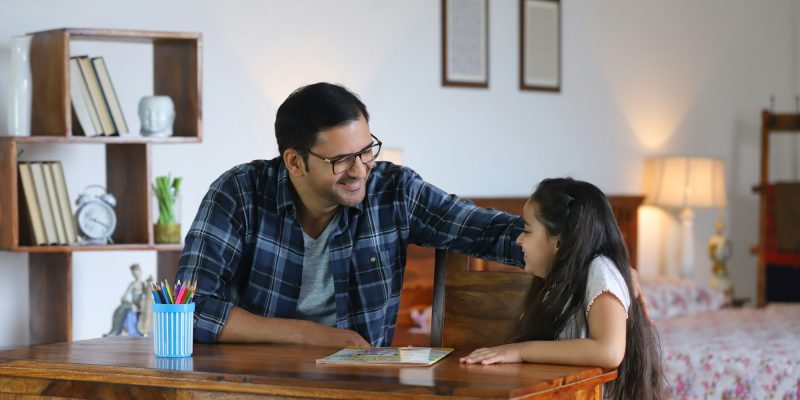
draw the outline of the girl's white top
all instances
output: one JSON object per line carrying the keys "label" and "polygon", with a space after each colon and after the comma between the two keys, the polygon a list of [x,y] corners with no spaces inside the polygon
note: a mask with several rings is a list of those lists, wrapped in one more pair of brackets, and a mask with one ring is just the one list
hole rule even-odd
{"label": "girl's white top", "polygon": [[559,339],[588,338],[588,315],[595,299],[603,293],[609,293],[617,299],[624,308],[626,312],[626,319],[631,300],[628,289],[623,277],[612,260],[604,256],[598,256],[590,264],[584,300],[585,307],[583,311],[576,314],[569,320],[559,335]]}

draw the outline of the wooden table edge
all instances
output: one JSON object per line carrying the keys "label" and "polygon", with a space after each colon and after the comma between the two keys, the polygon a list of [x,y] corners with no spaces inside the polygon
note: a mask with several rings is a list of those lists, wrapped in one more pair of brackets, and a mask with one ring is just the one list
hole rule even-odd
{"label": "wooden table edge", "polygon": [[[106,371],[99,373],[91,364],[71,365],[56,363],[46,363],[38,362],[36,366],[27,366],[24,360],[0,359],[0,377],[15,379],[41,379],[68,382],[72,381],[174,389],[277,396],[316,398],[330,398],[364,400],[374,400],[376,395],[374,391],[366,391],[355,389],[350,389],[257,383],[249,382],[250,375],[241,375],[202,373],[208,375],[217,375],[221,378],[216,381],[207,381],[171,376],[141,374],[135,372],[146,371],[180,373],[180,371],[169,371],[153,370],[130,367],[117,367],[123,371],[114,373]],[[381,392],[381,398],[394,399],[408,399],[411,395],[416,399],[442,399],[440,395],[410,391],[402,392]],[[241,377],[236,380],[223,380],[232,377]],[[31,394],[29,393],[10,393],[14,394]],[[0,394],[8,393],[0,390]],[[285,378],[279,380],[286,382]]]}
{"label": "wooden table edge", "polygon": [[617,378],[618,374],[618,370],[610,370],[599,375],[569,383],[564,385],[542,390],[535,393],[519,393],[525,389],[522,389],[511,392],[511,399],[536,399],[541,398],[545,399],[554,398],[559,398],[564,395],[576,392],[580,390],[609,382]]}

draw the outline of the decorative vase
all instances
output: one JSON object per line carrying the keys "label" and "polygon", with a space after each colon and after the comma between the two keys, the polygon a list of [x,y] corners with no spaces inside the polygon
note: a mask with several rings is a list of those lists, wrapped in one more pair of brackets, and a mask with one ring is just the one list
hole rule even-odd
{"label": "decorative vase", "polygon": [[181,223],[174,223],[172,224],[154,224],[154,239],[155,243],[180,243],[181,239]]}
{"label": "decorative vase", "polygon": [[[180,243],[182,238],[181,235],[181,194],[175,196],[173,203],[165,208],[164,205],[160,204],[156,196],[153,197],[153,210],[159,210],[153,224],[154,230],[154,243]],[[170,216],[163,219],[162,214],[167,214]]]}
{"label": "decorative vase", "polygon": [[32,35],[12,37],[10,45],[11,53],[9,69],[8,94],[8,125],[7,134],[13,136],[29,136],[31,132],[32,85],[30,61],[29,56]]}

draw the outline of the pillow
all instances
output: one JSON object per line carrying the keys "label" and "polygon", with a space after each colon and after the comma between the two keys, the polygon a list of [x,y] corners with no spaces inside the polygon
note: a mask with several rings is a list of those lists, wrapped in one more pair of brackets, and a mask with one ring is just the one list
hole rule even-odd
{"label": "pillow", "polygon": [[641,288],[646,298],[650,317],[655,320],[685,316],[721,309],[730,304],[730,298],[705,285],[701,285],[689,280],[669,278],[642,279]]}

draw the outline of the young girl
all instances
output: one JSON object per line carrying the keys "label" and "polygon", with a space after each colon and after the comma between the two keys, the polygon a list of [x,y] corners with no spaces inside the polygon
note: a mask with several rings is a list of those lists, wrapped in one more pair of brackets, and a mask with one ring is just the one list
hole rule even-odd
{"label": "young girl", "polygon": [[525,226],[517,241],[524,251],[525,271],[544,279],[542,290],[530,290],[523,314],[507,345],[476,350],[460,360],[469,364],[479,363],[483,364],[527,362],[586,365],[618,369],[618,378],[604,386],[605,397],[616,399],[663,399],[664,378],[660,360],[659,346],[654,332],[638,303],[631,300],[631,276],[628,256],[617,224],[606,196],[592,184],[567,178],[543,180],[524,206],[523,215]]}

